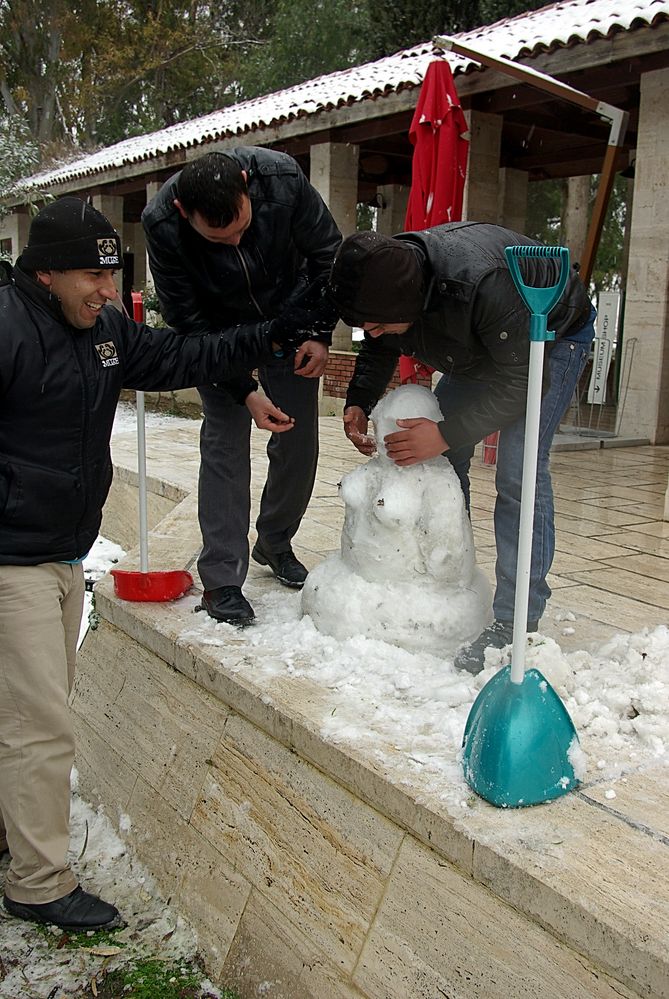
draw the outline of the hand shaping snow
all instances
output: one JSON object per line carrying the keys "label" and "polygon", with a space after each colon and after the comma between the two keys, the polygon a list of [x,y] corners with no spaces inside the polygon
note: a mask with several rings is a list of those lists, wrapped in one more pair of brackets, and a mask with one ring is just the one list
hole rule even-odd
{"label": "hand shaping snow", "polygon": [[387,456],[399,466],[408,466],[423,462],[439,456],[448,450],[448,446],[441,434],[438,423],[432,420],[420,417],[415,419],[397,419],[397,425],[403,429],[388,435],[384,439]]}

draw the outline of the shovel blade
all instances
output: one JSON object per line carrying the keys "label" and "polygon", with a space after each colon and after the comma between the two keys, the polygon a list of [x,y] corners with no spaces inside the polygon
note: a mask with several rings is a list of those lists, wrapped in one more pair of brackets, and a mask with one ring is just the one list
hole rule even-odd
{"label": "shovel blade", "polygon": [[566,794],[578,785],[570,757],[571,751],[578,746],[578,737],[572,721],[559,696],[541,673],[535,669],[527,670],[521,684],[510,682],[510,666],[506,666],[495,675],[480,692],[473,705],[466,724],[463,740],[463,766],[466,781],[478,795],[497,807],[525,807],[545,802]]}

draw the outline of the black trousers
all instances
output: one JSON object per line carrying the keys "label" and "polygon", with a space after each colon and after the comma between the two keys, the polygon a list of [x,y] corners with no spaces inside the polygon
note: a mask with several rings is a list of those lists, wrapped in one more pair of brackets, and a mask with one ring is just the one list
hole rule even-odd
{"label": "black trousers", "polygon": [[[197,567],[204,587],[209,590],[226,585],[242,586],[246,578],[249,560],[248,538],[251,502],[250,415],[246,406],[233,402],[227,393],[213,386],[199,387],[204,414],[200,440],[201,460],[199,479],[198,512],[204,546]],[[267,397],[296,421],[291,431],[270,435],[267,450],[269,465],[256,525],[259,540],[268,552],[279,552],[287,548],[298,529],[312,493],[318,458],[318,397],[319,379],[295,376],[292,359],[274,359],[258,369],[259,380]]]}

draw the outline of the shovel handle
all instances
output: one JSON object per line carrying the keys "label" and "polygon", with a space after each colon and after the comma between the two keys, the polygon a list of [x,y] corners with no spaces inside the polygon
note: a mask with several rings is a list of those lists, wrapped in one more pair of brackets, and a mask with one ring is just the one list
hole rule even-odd
{"label": "shovel handle", "polygon": [[[545,341],[553,339],[555,334],[547,330],[547,316],[562,295],[569,273],[569,250],[563,247],[537,246],[513,246],[504,248],[513,281],[530,312],[530,350],[524,443],[516,577],[512,657],[510,676],[511,682],[518,684],[522,683],[525,671],[526,633],[530,580],[539,438],[544,349]],[[547,287],[531,287],[524,283],[520,270],[519,259],[553,258],[561,261],[557,283]]]}
{"label": "shovel handle", "polygon": [[[137,390],[136,397],[138,472],[139,528],[139,545],[140,569],[142,573],[148,573],[148,523],[147,500],[146,465],[145,414],[145,399],[143,391]],[[144,322],[144,308],[142,292],[132,291],[131,295],[133,308],[133,319],[140,324]]]}
{"label": "shovel handle", "polygon": [[[570,268],[569,250],[564,247],[550,246],[518,245],[505,248],[505,253],[514,284],[530,312],[530,340],[554,340],[554,333],[547,331],[547,316],[560,298],[566,285]],[[560,267],[557,281],[553,285],[541,287],[527,285],[523,279],[519,264],[520,259],[559,259]]]}

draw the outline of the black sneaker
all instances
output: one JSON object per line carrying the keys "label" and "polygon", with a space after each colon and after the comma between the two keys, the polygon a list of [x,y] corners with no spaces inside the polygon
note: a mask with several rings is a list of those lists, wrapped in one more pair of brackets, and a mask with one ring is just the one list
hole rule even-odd
{"label": "black sneaker", "polygon": [[[483,670],[485,663],[485,651],[489,648],[501,649],[513,642],[513,622],[495,620],[492,624],[481,633],[473,642],[463,646],[455,656],[454,665],[456,669],[468,672],[473,675],[477,675]],[[535,633],[538,629],[538,621],[528,622],[527,631]]]}
{"label": "black sneaker", "polygon": [[240,586],[227,585],[204,591],[202,599],[202,606],[207,612],[209,616],[219,621],[242,627],[250,625],[255,619],[253,608],[243,595]]}
{"label": "black sneaker", "polygon": [[308,574],[306,567],[300,562],[290,548],[282,552],[276,553],[266,552],[257,541],[251,553],[253,559],[260,565],[268,565],[279,582],[286,586],[293,588],[302,588]]}
{"label": "black sneaker", "polygon": [[63,929],[75,931],[105,930],[119,927],[122,922],[121,915],[114,906],[87,892],[79,886],[62,898],[43,904],[32,904],[14,901],[4,896],[4,907],[8,913],[18,918],[44,924],[53,924]]}

